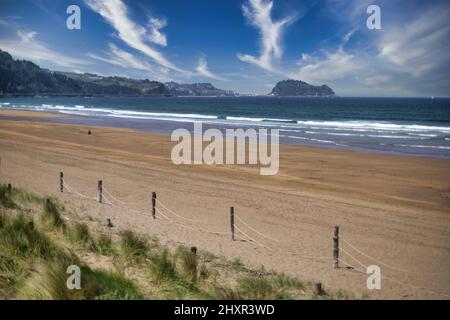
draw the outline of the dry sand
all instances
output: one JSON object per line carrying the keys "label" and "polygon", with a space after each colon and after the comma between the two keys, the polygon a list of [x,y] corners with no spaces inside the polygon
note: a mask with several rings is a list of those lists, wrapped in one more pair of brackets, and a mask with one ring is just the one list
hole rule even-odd
{"label": "dry sand", "polygon": [[[116,228],[130,228],[139,232],[157,235],[163,242],[184,243],[234,259],[238,258],[251,266],[284,272],[304,279],[321,281],[325,287],[334,290],[343,289],[358,298],[365,294],[370,298],[408,299],[415,298],[450,299],[450,160],[327,150],[285,145],[280,146],[280,173],[275,176],[260,176],[258,168],[239,166],[174,165],[170,160],[170,151],[173,145],[168,136],[122,129],[94,128],[92,136],[87,134],[89,127],[21,121],[9,121],[4,118],[0,123],[1,180],[43,195],[53,195],[64,201],[71,210],[82,212],[104,223],[110,217]],[[95,197],[97,181],[101,179],[109,192],[133,209],[145,213],[107,205],[59,191],[59,171],[64,171],[65,181],[81,193]],[[234,206],[236,215],[273,241],[254,233],[237,220],[237,227],[260,242],[230,241],[229,234],[213,234],[190,229],[194,226],[213,231],[229,232],[229,206]],[[172,217],[178,224],[150,217],[151,191],[156,191],[159,200],[176,213],[186,218]],[[332,268],[332,234],[334,225],[340,225],[342,259],[356,269]],[[362,265],[378,264],[384,277],[381,290],[367,290],[366,285],[367,276],[357,270],[365,271]],[[369,256],[362,255],[350,247],[345,240]],[[346,252],[358,259],[357,263]]]}

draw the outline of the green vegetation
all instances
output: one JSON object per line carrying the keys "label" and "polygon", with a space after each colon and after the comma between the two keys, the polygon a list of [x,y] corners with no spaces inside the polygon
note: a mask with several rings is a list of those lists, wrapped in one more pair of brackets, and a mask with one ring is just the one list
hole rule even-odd
{"label": "green vegetation", "polygon": [[8,186],[4,185],[3,184],[0,188],[0,205],[5,208],[12,209],[17,208],[17,206],[15,202],[13,201],[12,196],[12,190],[9,189]]}
{"label": "green vegetation", "polygon": [[[77,221],[57,200],[50,198],[43,199],[19,189],[0,186],[0,298],[19,299],[278,299],[304,299],[331,298],[346,299],[347,295],[342,291],[315,296],[312,283],[304,282],[286,275],[272,272],[260,272],[247,268],[238,258],[231,262],[223,258],[192,248],[162,245],[156,239],[137,234],[129,229],[113,233],[116,229],[103,227],[103,231],[97,230],[100,226],[94,221]],[[68,289],[66,283],[69,276],[66,269],[73,264],[81,269],[82,289]],[[71,219],[64,218],[70,214]]]}
{"label": "green vegetation", "polygon": [[96,248],[98,253],[105,256],[112,256],[116,253],[111,236],[103,234],[101,234],[98,239],[97,242]]}
{"label": "green vegetation", "polygon": [[44,202],[42,214],[42,219],[52,228],[65,230],[66,226],[62,217],[61,218],[60,209],[55,202],[55,201],[50,198],[46,198]]}
{"label": "green vegetation", "polygon": [[88,226],[84,223],[81,223],[77,222],[74,226],[72,232],[72,239],[76,242],[78,242],[84,245],[88,243],[93,240],[92,239]]}
{"label": "green vegetation", "polygon": [[[37,265],[36,270],[26,282],[19,290],[20,297],[27,299],[53,299],[57,300],[80,299],[142,299],[143,296],[136,284],[130,280],[115,273],[101,270],[93,270],[85,265],[80,265],[83,284],[80,290],[71,290],[66,287],[67,275],[66,270],[68,266],[68,262],[58,260],[50,263],[41,263]],[[71,264],[80,264],[80,262],[72,261]]]}
{"label": "green vegetation", "polygon": [[132,261],[141,261],[146,258],[149,252],[150,248],[148,241],[143,237],[136,234],[129,230],[126,230],[120,233],[121,239],[121,248],[124,256]]}
{"label": "green vegetation", "polygon": [[238,270],[242,270],[240,269],[244,268],[244,265],[241,260],[237,258],[238,259],[234,259],[231,265],[233,269]]}

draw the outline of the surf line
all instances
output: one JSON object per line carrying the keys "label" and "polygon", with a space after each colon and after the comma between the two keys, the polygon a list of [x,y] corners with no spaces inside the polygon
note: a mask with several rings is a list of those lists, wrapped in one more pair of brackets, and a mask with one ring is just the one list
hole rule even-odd
{"label": "surf line", "polygon": [[[179,165],[183,164],[232,165],[260,165],[260,175],[274,175],[278,173],[279,165],[279,129],[273,129],[259,128],[260,129],[249,128],[245,130],[241,128],[229,129],[225,129],[225,137],[221,130],[214,128],[210,128],[203,132],[203,125],[201,121],[195,121],[193,133],[184,128],[179,128],[174,130],[171,135],[171,142],[179,142],[172,148],[171,155],[171,159],[174,164]],[[205,142],[208,144],[203,148]]]}

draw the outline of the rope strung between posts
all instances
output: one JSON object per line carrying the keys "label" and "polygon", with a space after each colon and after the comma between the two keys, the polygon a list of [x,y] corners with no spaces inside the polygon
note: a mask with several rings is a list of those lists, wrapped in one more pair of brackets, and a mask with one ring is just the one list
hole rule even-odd
{"label": "rope strung between posts", "polygon": [[165,210],[181,219],[183,219],[187,221],[196,222],[201,222],[205,220],[203,220],[187,218],[176,213],[172,210],[168,208],[158,199],[156,199],[156,203],[163,207]]}
{"label": "rope strung between posts", "polygon": [[353,265],[340,258],[339,261],[340,262],[341,262],[353,270],[357,271],[365,275],[368,274],[365,271],[353,266]]}
{"label": "rope strung between posts", "polygon": [[341,247],[338,249],[346,254],[355,261],[359,264],[364,268],[367,269],[367,266],[365,265],[360,261],[352,255],[345,250],[345,249]]}
{"label": "rope strung between posts", "polygon": [[102,194],[102,199],[103,203],[111,206],[117,206],[113,204],[112,201],[109,200],[106,196],[106,194]]}
{"label": "rope strung between posts", "polygon": [[95,197],[91,197],[83,194],[77,191],[73,188],[66,182],[64,182],[64,186],[63,187],[69,192],[79,196],[83,198],[94,200],[96,200],[96,198]]}
{"label": "rope strung between posts", "polygon": [[160,214],[164,216],[168,219],[176,224],[192,230],[214,234],[219,235],[228,235],[228,233],[227,232],[223,232],[213,231],[200,227],[196,226],[196,227],[191,226],[181,223],[170,218],[166,215],[163,212],[159,207],[156,207],[156,211]]}
{"label": "rope strung between posts", "polygon": [[[204,221],[187,218],[173,211],[166,206],[158,199],[156,203],[160,204],[155,209],[162,218],[161,220],[166,220],[179,226],[190,230],[218,235],[229,235],[229,232],[221,232],[209,230],[199,226],[193,227],[174,220],[169,217],[170,214],[181,219],[189,221]],[[141,211],[129,208],[125,206],[125,202],[122,201],[113,196],[104,186],[103,189],[103,199],[105,204],[115,207],[122,207],[134,213],[147,217],[150,215]],[[240,239],[252,242],[263,248],[273,251],[273,249],[252,237],[238,227],[234,227],[245,237],[239,236]],[[237,220],[250,230],[266,239],[279,243],[282,241],[270,237],[252,227],[242,219],[236,215]],[[66,190],[83,198],[89,199],[97,201],[96,197],[90,197],[74,190],[66,181],[64,185]],[[294,255],[301,258],[310,259],[315,259],[320,260],[324,259],[328,260],[328,257],[322,257],[303,255],[288,250]]]}
{"label": "rope strung between posts", "polygon": [[[303,255],[290,250],[283,249],[283,250],[288,252],[297,257],[306,259],[317,260],[331,260],[331,258],[329,257],[321,256],[317,256]],[[252,241],[269,250],[274,251],[274,249],[262,243],[251,237],[250,236],[235,225],[236,230],[237,230],[245,236],[248,238],[245,238],[239,237],[243,240],[248,240]],[[245,226],[249,227],[248,224]],[[237,217],[236,214],[235,217]]]}
{"label": "rope strung between posts", "polygon": [[[104,200],[103,204],[109,205],[115,207],[121,207],[133,213],[148,217],[150,215],[141,211],[133,209],[123,206],[118,205],[114,203],[106,196],[105,192],[102,196],[103,200]],[[65,181],[64,182],[64,187],[67,191],[80,197],[83,198],[96,201],[97,203],[97,198],[95,197],[91,197],[81,193],[75,190]],[[107,193],[111,196],[111,195],[108,191]],[[103,189],[104,191],[104,186]]]}
{"label": "rope strung between posts", "polygon": [[[159,205],[156,209],[158,213],[162,218],[157,218],[160,220],[166,220],[183,228],[194,231],[208,233],[218,235],[229,235],[229,232],[224,232],[214,231],[198,226],[194,227],[174,220],[169,217],[169,215],[188,221],[196,222],[204,220],[198,220],[187,218],[175,212],[167,207],[158,198],[157,202]],[[127,207],[126,203],[116,198],[103,186],[103,190],[104,192],[102,196],[104,201],[103,203],[114,207],[121,207],[130,212],[144,216],[149,218],[149,213]],[[258,235],[268,240],[278,243],[285,243],[268,236],[254,228],[237,215],[235,215],[236,219],[244,226]],[[234,227],[245,237],[239,236],[239,239],[252,242],[263,248],[273,251],[273,249],[267,245],[255,239],[238,227]],[[71,193],[86,199],[97,201],[97,198],[88,196],[77,191],[65,181],[64,188]],[[300,254],[290,250],[284,250],[300,258],[316,260],[327,260],[331,258],[325,257],[305,255]]]}
{"label": "rope strung between posts", "polygon": [[[436,295],[442,295],[440,296],[450,297],[450,295],[445,293],[438,292],[428,288],[415,286],[407,283],[405,283],[393,277],[389,276],[381,275],[381,278],[384,279],[393,281],[405,287],[409,287],[414,289],[426,291]],[[348,253],[345,249],[341,248],[339,249],[341,250],[359,264],[364,268],[367,270],[367,266],[357,259],[352,255]],[[341,261],[348,266],[362,273],[367,274],[367,273],[360,269],[358,269],[352,266],[340,258],[339,257],[339,261]]]}
{"label": "rope strung between posts", "polygon": [[279,243],[282,242],[278,240],[265,235],[265,234],[262,233],[250,226],[237,215],[234,215],[236,219],[242,223],[245,226],[252,231],[267,239],[275,242]]}
{"label": "rope strung between posts", "polygon": [[105,186],[103,186],[103,190],[105,193],[106,194],[113,200],[119,204],[124,205],[122,206],[126,206],[131,205],[120,200],[115,197],[109,192]]}
{"label": "rope strung between posts", "polygon": [[[235,214],[234,217],[246,227],[257,234],[267,239],[277,243],[284,244],[288,244],[288,243],[272,238],[260,232],[241,219],[238,215]],[[329,257],[321,256],[317,256],[303,255],[287,249],[288,250],[284,249],[282,250],[287,251],[293,255],[298,256],[296,257],[302,258],[316,260],[331,260],[331,258]]]}
{"label": "rope strung between posts", "polygon": [[267,249],[271,251],[273,251],[273,249],[266,245],[265,245],[262,243],[256,240],[247,234],[238,227],[235,225],[236,230],[237,230],[249,239],[257,244],[262,247]]}
{"label": "rope strung between posts", "polygon": [[170,218],[161,211],[161,209],[157,208],[156,207],[156,212],[164,217],[172,224],[172,223],[184,228],[187,229],[195,231],[200,231],[194,227],[181,223]]}
{"label": "rope strung between posts", "polygon": [[164,218],[164,219],[169,221],[172,222],[173,220],[162,212],[159,208],[155,208],[156,212]]}
{"label": "rope strung between posts", "polygon": [[129,208],[112,203],[111,201],[106,198],[105,199],[105,195],[103,195],[103,198],[108,201],[110,205],[117,208],[121,208],[125,209],[130,212],[136,214],[142,215],[143,216],[148,217],[151,215],[148,213],[146,213],[142,211]]}
{"label": "rope strung between posts", "polygon": [[394,267],[379,260],[373,257],[372,257],[365,253],[360,250],[346,240],[341,237],[340,240],[341,240],[351,248],[354,250],[367,258],[372,260],[379,264],[384,266],[390,269],[395,270],[400,272],[416,274],[425,275],[436,275],[440,273],[424,273],[407,270]]}
{"label": "rope strung between posts", "polygon": [[290,250],[284,250],[286,251],[293,255],[294,255],[300,258],[315,260],[327,260],[331,261],[332,259],[331,257],[319,256],[312,256],[299,254]]}

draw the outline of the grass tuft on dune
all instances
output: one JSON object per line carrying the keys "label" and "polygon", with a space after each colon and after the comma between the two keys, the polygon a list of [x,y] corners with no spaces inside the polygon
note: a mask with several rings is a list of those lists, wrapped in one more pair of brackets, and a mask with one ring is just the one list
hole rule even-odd
{"label": "grass tuft on dune", "polygon": [[[129,229],[113,233],[108,229],[93,231],[94,220],[82,221],[72,214],[68,223],[64,215],[68,214],[63,205],[53,198],[41,198],[20,189],[0,186],[0,298],[25,299],[55,299],[59,300],[82,299],[284,299],[333,298],[330,294],[318,297],[314,295],[312,284],[285,275],[272,272],[260,272],[249,269],[239,260],[229,261],[206,252],[197,252],[197,248],[161,245],[157,239],[138,234]],[[68,266],[78,266],[81,271],[81,289],[69,289],[67,285],[69,275]],[[345,294],[340,291],[335,298],[346,298]],[[39,217],[36,222],[33,217]]]}

